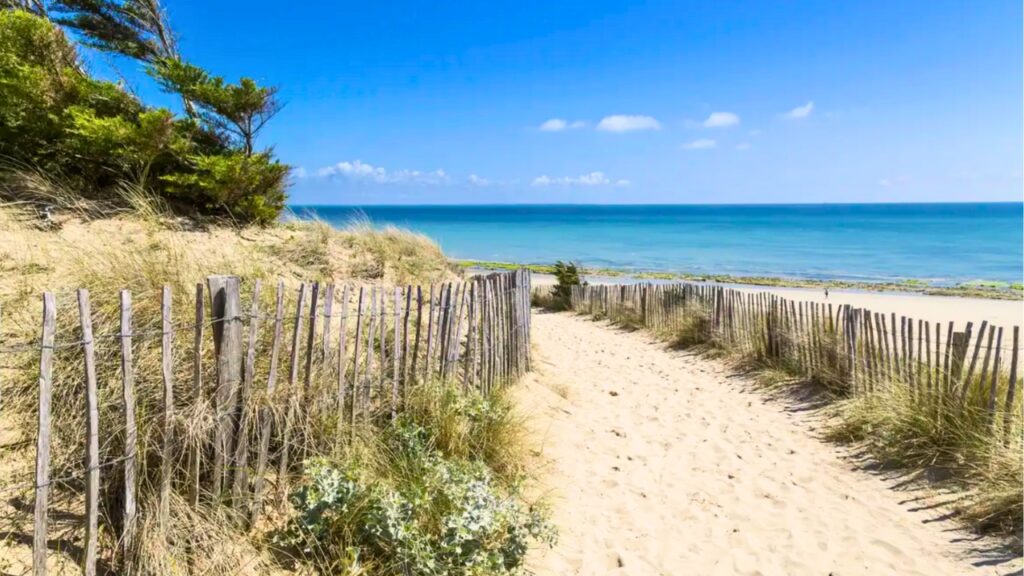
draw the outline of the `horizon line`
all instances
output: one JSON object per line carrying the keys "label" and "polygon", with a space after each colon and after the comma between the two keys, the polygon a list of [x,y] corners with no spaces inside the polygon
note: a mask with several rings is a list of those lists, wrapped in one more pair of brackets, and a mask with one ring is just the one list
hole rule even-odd
{"label": "horizon line", "polygon": [[286,207],[327,207],[350,208],[373,207],[496,207],[549,206],[553,207],[566,206],[648,207],[682,206],[703,207],[731,207],[834,206],[918,206],[941,205],[988,205],[1017,204],[1024,205],[1024,199],[1020,200],[1002,200],[980,201],[961,200],[943,201],[897,202],[831,202],[719,203],[656,202],[646,203],[588,203],[584,202],[554,203],[412,203],[356,204],[340,203],[336,204],[320,203],[286,203]]}

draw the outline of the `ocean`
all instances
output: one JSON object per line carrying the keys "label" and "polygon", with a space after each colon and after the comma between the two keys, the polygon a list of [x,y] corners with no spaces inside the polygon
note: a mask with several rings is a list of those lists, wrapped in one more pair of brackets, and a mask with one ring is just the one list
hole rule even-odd
{"label": "ocean", "polygon": [[435,239],[449,256],[459,259],[527,263],[551,263],[557,260],[572,260],[591,267],[615,268],[630,271],[657,271],[883,282],[916,279],[942,285],[974,280],[1021,282],[1024,263],[1024,203],[958,203],[946,204],[754,205],[518,205],[408,206],[290,206],[298,218],[315,216],[341,228],[355,217],[366,216],[376,225],[392,224],[421,232]]}

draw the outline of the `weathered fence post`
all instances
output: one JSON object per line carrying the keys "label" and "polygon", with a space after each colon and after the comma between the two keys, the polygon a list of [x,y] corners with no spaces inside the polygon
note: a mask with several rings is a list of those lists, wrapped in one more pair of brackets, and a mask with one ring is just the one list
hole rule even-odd
{"label": "weathered fence post", "polygon": [[246,505],[248,477],[247,471],[249,448],[249,411],[247,407],[251,394],[254,377],[257,341],[259,332],[261,282],[256,280],[253,287],[251,308],[250,309],[247,349],[239,404],[240,408],[239,424],[236,436],[234,459],[234,475],[232,487],[232,501],[236,510],[242,511]]}
{"label": "weathered fence post", "polygon": [[86,456],[85,460],[86,472],[86,519],[83,560],[83,571],[86,576],[95,576],[96,572],[98,528],[100,467],[99,466],[99,414],[97,392],[97,383],[94,346],[89,295],[86,289],[79,289],[77,293],[78,299],[86,385]]}
{"label": "weathered fence post", "polygon": [[[268,405],[260,409],[260,439],[255,477],[253,489],[253,499],[250,515],[250,524],[254,524],[261,510],[264,479],[268,458],[270,437],[272,422],[272,410]],[[277,285],[276,296],[274,329],[271,347],[271,355],[266,390],[266,403],[270,402],[275,391],[279,357],[280,341],[282,336],[283,324],[284,284],[279,280]]]}
{"label": "weathered fence post", "polygon": [[206,279],[210,295],[218,382],[214,397],[217,422],[214,447],[213,496],[219,499],[226,477],[228,460],[233,452],[233,434],[236,424],[236,404],[242,368],[239,278],[232,276],[211,276]]}
{"label": "weathered fence post", "polygon": [[136,514],[137,434],[135,408],[132,339],[132,305],[131,292],[123,289],[120,293],[120,305],[121,311],[120,328],[122,386],[122,395],[125,420],[124,455],[124,507],[122,517],[121,552],[125,562],[125,573],[131,573],[131,567],[128,561],[128,554],[134,542],[137,521]]}
{"label": "weathered fence post", "polygon": [[35,576],[45,576],[47,572],[46,560],[47,552],[48,502],[49,491],[51,418],[52,380],[54,345],[56,326],[56,305],[54,295],[46,291],[43,296],[43,319],[38,388],[38,412],[34,522],[33,547],[33,572]]}
{"label": "weathered fence post", "polygon": [[295,321],[292,335],[290,353],[290,370],[286,398],[287,406],[285,419],[283,424],[281,454],[278,464],[278,488],[279,492],[284,490],[286,485],[285,478],[288,472],[291,437],[291,429],[295,415],[296,406],[297,402],[295,398],[299,367],[299,350],[302,328],[302,322],[307,284],[303,283],[300,287],[296,307]]}
{"label": "weathered fence post", "polygon": [[164,390],[164,414],[159,503],[159,515],[161,526],[166,527],[169,521],[169,513],[172,469],[173,429],[174,408],[173,395],[173,360],[172,351],[173,327],[171,315],[172,295],[170,286],[163,286],[161,304],[162,315],[161,361]]}
{"label": "weathered fence post", "polygon": [[[205,309],[203,283],[196,283],[195,300],[195,326],[193,346],[193,400],[198,407],[204,400],[204,392],[202,386],[202,347],[204,331],[204,317]],[[189,466],[188,487],[191,505],[197,506],[199,501],[200,485],[200,468],[204,449],[200,446],[195,446],[189,457]]]}
{"label": "weathered fence post", "polygon": [[1020,329],[1018,325],[1013,328],[1012,346],[1009,373],[1009,380],[1005,404],[1004,421],[1004,435],[1006,442],[1009,442],[1011,437],[1011,428],[1016,409],[1014,404],[1017,382],[1018,359],[1020,342],[1019,341],[1019,335]]}

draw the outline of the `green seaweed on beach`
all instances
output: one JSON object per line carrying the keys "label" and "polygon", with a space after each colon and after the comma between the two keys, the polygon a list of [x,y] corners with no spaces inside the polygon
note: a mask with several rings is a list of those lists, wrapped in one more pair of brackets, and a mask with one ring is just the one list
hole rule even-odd
{"label": "green seaweed on beach", "polygon": [[[872,292],[895,292],[1005,300],[1024,300],[1024,283],[1010,283],[994,281],[975,280],[947,286],[933,284],[926,280],[910,278],[895,282],[866,282],[818,279],[802,279],[762,276],[737,276],[722,274],[702,274],[662,271],[639,271],[609,268],[582,267],[581,271],[585,276],[639,280],[680,281],[789,288],[826,289],[841,289]],[[505,262],[460,260],[456,264],[468,270],[510,270],[526,268],[535,273],[553,275],[557,271],[554,264],[521,264]]]}

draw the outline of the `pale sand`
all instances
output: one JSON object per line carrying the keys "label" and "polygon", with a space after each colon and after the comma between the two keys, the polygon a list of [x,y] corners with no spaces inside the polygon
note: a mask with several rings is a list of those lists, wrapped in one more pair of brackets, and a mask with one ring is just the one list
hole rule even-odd
{"label": "pale sand", "polygon": [[516,390],[540,451],[542,492],[548,494],[561,537],[556,547],[531,553],[529,567],[538,575],[668,575],[922,575],[1007,574],[1020,567],[1019,560],[976,556],[988,544],[940,519],[946,512],[918,491],[892,490],[898,480],[865,473],[839,448],[819,440],[820,424],[815,417],[750,389],[743,378],[732,376],[721,363],[668,349],[641,333],[628,333],[574,315],[535,313],[533,326],[535,369]]}
{"label": "pale sand", "polygon": [[[983,320],[1001,327],[1024,326],[1024,301],[920,295],[911,293],[869,292],[846,290],[830,290],[827,300],[822,289],[767,287],[762,286],[728,285],[733,288],[748,292],[769,292],[795,301],[826,302],[837,306],[845,304],[888,315],[893,313],[918,320],[943,323],[943,331],[947,322],[954,321],[959,331],[970,320],[977,328]],[[532,277],[534,286],[554,285],[554,276],[534,273]],[[624,282],[621,278],[599,278],[587,278],[593,284],[614,284]]]}

